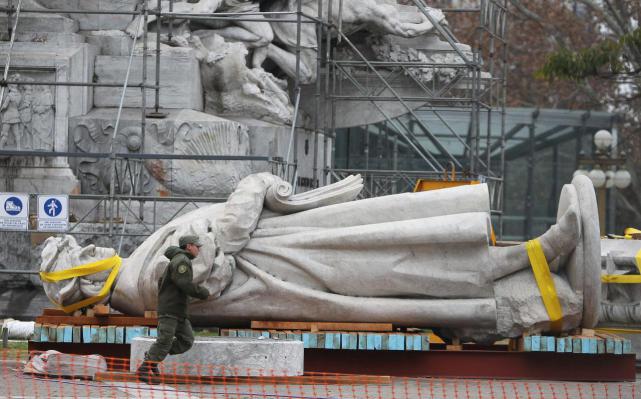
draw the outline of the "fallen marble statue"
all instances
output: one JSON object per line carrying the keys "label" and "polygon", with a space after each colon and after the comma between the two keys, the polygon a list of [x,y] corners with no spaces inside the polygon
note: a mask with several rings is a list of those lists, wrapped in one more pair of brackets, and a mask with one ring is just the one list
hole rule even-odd
{"label": "fallen marble statue", "polygon": [[[281,320],[359,322],[390,322],[404,326],[440,328],[443,334],[483,342],[533,331],[564,330],[596,325],[600,300],[600,244],[594,189],[589,179],[580,175],[562,189],[557,223],[538,239],[549,282],[540,289],[533,273],[527,243],[502,247],[492,245],[488,187],[484,184],[418,193],[407,193],[354,201],[363,187],[360,175],[294,196],[290,185],[274,175],[263,173],[243,178],[226,203],[206,206],[177,218],[155,232],[127,258],[120,260],[113,249],[78,245],[72,236],[50,237],[44,245],[41,268],[47,296],[60,307],[78,306],[78,301],[90,301],[98,295],[122,313],[140,315],[156,308],[158,281],[168,263],[163,251],[185,234],[196,234],[204,244],[198,257],[193,262],[194,282],[207,288],[211,294],[208,299],[191,303],[190,310],[194,322],[220,325],[259,320]],[[112,258],[117,266],[82,276],[77,266]],[[553,315],[543,299],[550,300],[550,288],[557,299],[557,321],[550,322]]]}

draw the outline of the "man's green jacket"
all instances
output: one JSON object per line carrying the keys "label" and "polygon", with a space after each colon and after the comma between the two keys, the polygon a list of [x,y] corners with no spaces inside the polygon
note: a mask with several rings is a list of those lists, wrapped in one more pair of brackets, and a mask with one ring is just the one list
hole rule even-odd
{"label": "man's green jacket", "polygon": [[179,318],[186,318],[188,314],[187,306],[189,296],[201,299],[206,299],[209,295],[208,290],[203,287],[195,285],[192,280],[193,276],[191,260],[194,256],[179,247],[171,246],[165,251],[165,255],[170,261],[162,277],[159,281],[158,306],[157,312],[159,316],[171,316]]}

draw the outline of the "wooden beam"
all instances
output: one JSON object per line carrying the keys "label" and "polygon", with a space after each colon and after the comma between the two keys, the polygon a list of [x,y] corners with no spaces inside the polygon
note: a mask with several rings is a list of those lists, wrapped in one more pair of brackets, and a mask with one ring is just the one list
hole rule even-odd
{"label": "wooden beam", "polygon": [[389,332],[393,331],[393,327],[392,323],[352,323],[330,322],[302,322],[280,321],[251,321],[251,329],[280,330],[294,330],[317,331],[339,331],[362,332]]}

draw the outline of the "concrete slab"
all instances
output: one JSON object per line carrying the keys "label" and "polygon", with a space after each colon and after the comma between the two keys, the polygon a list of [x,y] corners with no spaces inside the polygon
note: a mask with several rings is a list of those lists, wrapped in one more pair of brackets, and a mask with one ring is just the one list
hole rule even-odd
{"label": "concrete slab", "polygon": [[[304,350],[302,341],[292,341],[254,338],[224,337],[197,337],[192,348],[184,354],[168,356],[166,360],[159,366],[161,373],[184,375],[219,376],[298,376],[303,375],[304,365]],[[131,346],[131,372],[135,370],[141,363],[145,353],[156,339],[144,337],[138,337],[133,340]]]}

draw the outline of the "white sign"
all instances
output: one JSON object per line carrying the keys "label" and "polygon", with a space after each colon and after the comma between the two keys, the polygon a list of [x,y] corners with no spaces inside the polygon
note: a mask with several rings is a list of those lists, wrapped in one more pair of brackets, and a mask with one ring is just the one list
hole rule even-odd
{"label": "white sign", "polygon": [[38,222],[37,231],[45,231],[66,232],[68,228],[69,210],[67,195],[38,195]]}
{"label": "white sign", "polygon": [[0,193],[0,229],[7,230],[28,230],[28,225],[29,213],[28,209],[29,205],[29,194]]}

